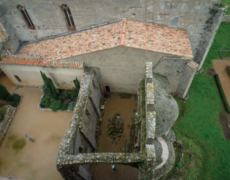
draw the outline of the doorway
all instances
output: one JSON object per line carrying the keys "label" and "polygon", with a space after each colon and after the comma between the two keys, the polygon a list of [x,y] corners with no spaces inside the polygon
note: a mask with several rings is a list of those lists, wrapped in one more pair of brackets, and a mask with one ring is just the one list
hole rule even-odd
{"label": "doorway", "polygon": [[105,86],[106,92],[109,92],[110,94],[110,87],[109,86]]}

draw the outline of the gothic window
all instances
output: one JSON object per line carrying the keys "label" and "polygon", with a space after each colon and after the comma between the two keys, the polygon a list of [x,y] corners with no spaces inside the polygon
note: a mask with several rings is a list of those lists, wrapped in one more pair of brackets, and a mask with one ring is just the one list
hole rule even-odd
{"label": "gothic window", "polygon": [[21,14],[23,18],[29,29],[35,30],[35,27],[28,13],[27,12],[26,8],[25,7],[25,6],[18,5],[17,7]]}
{"label": "gothic window", "polygon": [[68,5],[64,4],[61,6],[61,10],[62,9],[64,15],[67,26],[69,31],[74,31],[76,30],[74,22],[70,9]]}

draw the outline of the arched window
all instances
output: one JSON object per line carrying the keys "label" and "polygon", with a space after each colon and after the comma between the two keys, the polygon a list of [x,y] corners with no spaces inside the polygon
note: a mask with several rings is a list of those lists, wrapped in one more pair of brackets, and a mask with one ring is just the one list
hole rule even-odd
{"label": "arched window", "polygon": [[62,9],[64,15],[67,26],[69,31],[74,31],[76,30],[74,22],[70,9],[68,5],[64,4],[61,6],[61,10]]}
{"label": "arched window", "polygon": [[21,13],[23,18],[29,29],[35,30],[35,27],[29,15],[26,10],[25,6],[18,5],[17,7],[20,12]]}

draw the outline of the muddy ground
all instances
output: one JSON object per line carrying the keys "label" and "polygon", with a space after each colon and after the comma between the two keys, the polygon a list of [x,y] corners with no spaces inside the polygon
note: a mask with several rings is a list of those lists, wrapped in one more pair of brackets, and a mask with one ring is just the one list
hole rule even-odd
{"label": "muddy ground", "polygon": [[[134,111],[137,107],[137,101],[132,98],[130,99],[123,99],[119,98],[119,96],[115,94],[112,94],[111,98],[107,99],[106,98],[106,103],[104,113],[102,127],[102,133],[99,139],[97,146],[97,152],[122,152],[122,148],[124,147],[124,142],[125,140],[129,141],[130,135],[130,128],[127,126],[131,126],[132,122],[131,119],[134,115]],[[91,165],[91,173],[94,179],[95,180],[136,180],[137,174],[137,169],[129,166],[121,165],[115,165],[116,169],[113,173],[111,169],[111,164],[93,164],[95,165]],[[124,122],[124,129],[123,138],[122,136],[118,142],[117,140],[117,144],[113,143],[112,144],[112,139],[106,134],[108,122],[108,119],[114,116],[115,113],[120,113],[120,116],[123,118]]]}
{"label": "muddy ground", "polygon": [[[9,175],[10,177],[27,180],[63,180],[59,173],[56,169],[56,161],[58,149],[64,135],[69,125],[72,116],[72,112],[59,112],[41,111],[37,108],[41,95],[41,91],[37,88],[21,88],[17,90],[18,94],[23,96],[21,103],[17,112],[8,131],[0,148],[0,176],[5,176]],[[25,137],[26,134],[30,136],[35,139],[34,143],[28,141]]]}

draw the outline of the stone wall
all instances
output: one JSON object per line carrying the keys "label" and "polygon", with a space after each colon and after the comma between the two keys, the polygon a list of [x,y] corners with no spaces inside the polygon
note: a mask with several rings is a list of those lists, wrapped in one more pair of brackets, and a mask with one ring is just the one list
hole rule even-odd
{"label": "stone wall", "polygon": [[0,124],[0,144],[1,144],[4,138],[4,137],[6,134],[11,123],[16,112],[17,108],[15,108],[9,105],[5,105],[7,106],[3,106],[7,108],[7,112],[4,118],[5,119],[1,121]]}
{"label": "stone wall", "polygon": [[230,22],[230,15],[224,15],[223,20],[222,18],[222,22]]}
{"label": "stone wall", "polygon": [[183,75],[184,70],[188,60],[187,58],[171,57],[163,57],[153,68],[153,73],[158,73],[164,76],[168,79],[170,86],[169,92],[172,93],[178,92],[177,91],[177,89],[180,82],[180,80]]}
{"label": "stone wall", "polygon": [[[215,3],[220,3],[222,0],[212,0],[208,1],[204,0],[197,1],[191,0],[179,0],[175,1],[161,0],[149,0],[145,1],[141,0],[127,0],[121,1],[98,0],[94,1],[68,1],[67,4],[70,8],[77,29],[79,29],[104,23],[123,18],[127,18],[142,21],[160,24],[173,27],[184,29],[188,31],[194,53],[195,55],[197,50],[201,36],[200,33],[208,34],[208,32],[204,31],[203,27],[209,16],[210,7],[212,9]],[[7,1],[9,0],[2,0],[0,6],[0,10],[6,21],[5,26],[11,25],[13,27],[9,31],[14,31],[18,38],[22,41],[29,41],[54,35],[68,32],[64,17],[60,7],[63,3],[63,1],[57,0],[48,0],[43,2],[36,0],[32,2],[28,0],[24,0],[20,2],[20,5],[25,6],[29,15],[37,30],[32,30],[28,29],[18,9],[16,8],[19,2],[15,0]]]}

